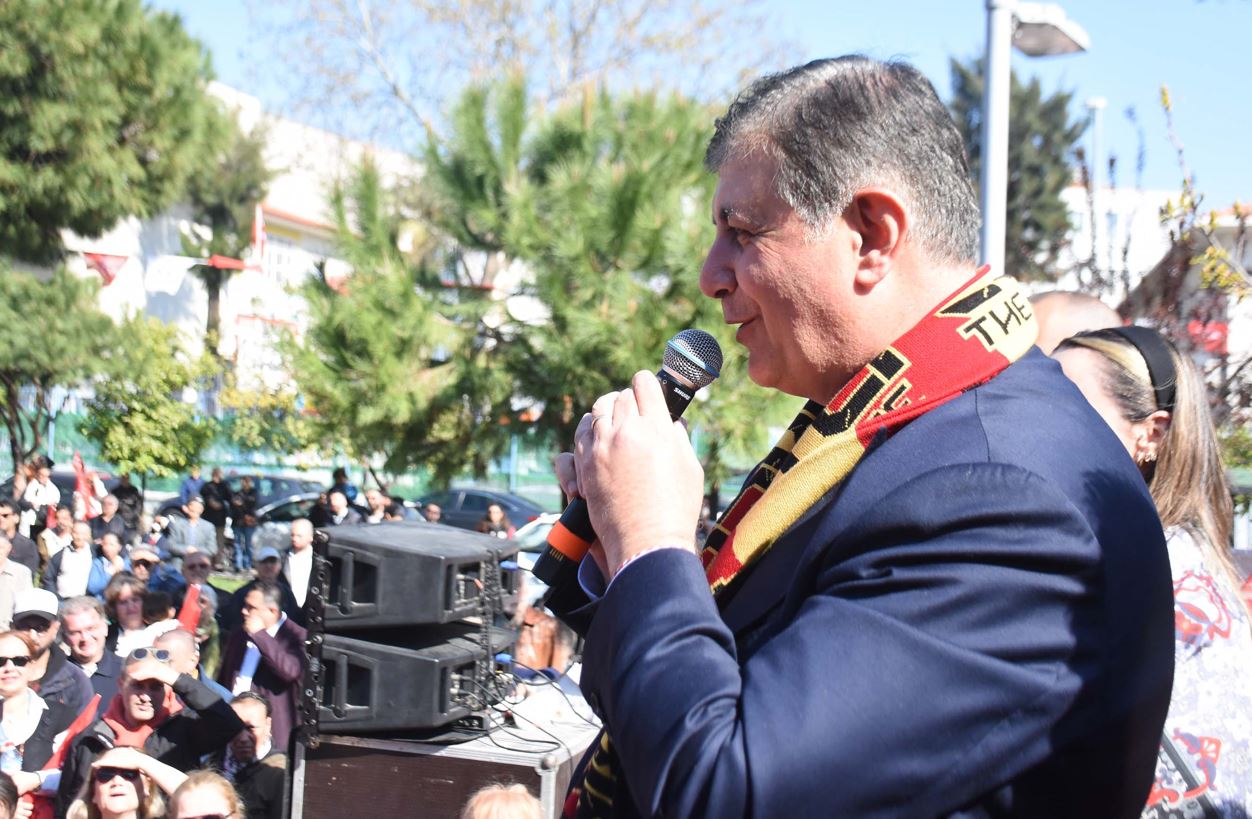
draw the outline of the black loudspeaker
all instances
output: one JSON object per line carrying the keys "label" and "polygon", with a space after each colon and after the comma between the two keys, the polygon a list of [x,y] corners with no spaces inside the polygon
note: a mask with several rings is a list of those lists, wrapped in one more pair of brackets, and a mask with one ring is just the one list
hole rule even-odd
{"label": "black loudspeaker", "polygon": [[396,522],[379,525],[342,526],[328,529],[329,591],[324,604],[325,630],[332,633],[391,626],[448,623],[482,614],[484,595],[499,596],[497,609],[513,610],[519,585],[516,571],[499,567],[514,557],[517,547],[510,541],[437,524]]}
{"label": "black loudspeaker", "polygon": [[320,731],[338,733],[420,730],[441,727],[481,709],[498,699],[498,693],[488,690],[496,653],[512,650],[514,632],[494,627],[485,631],[491,646],[484,646],[484,629],[480,624],[458,623],[445,625],[381,629],[353,632],[351,636],[326,634],[321,645],[322,696],[319,712]]}

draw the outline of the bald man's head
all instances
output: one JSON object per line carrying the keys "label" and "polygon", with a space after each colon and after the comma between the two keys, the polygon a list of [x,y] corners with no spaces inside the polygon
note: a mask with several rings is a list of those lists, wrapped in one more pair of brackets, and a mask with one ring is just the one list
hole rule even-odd
{"label": "bald man's head", "polygon": [[1037,344],[1045,354],[1050,354],[1064,339],[1081,332],[1123,326],[1124,322],[1118,313],[1099,299],[1083,293],[1060,291],[1050,291],[1032,296],[1030,300],[1039,328]]}
{"label": "bald man's head", "polygon": [[301,518],[293,521],[291,528],[291,541],[292,551],[301,552],[308,548],[312,544],[314,529],[311,523],[308,519]]}

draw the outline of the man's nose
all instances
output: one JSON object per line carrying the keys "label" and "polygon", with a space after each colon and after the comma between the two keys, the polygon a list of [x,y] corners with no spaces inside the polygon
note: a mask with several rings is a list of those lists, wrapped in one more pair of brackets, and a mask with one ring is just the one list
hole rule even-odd
{"label": "man's nose", "polygon": [[733,267],[733,253],[726,240],[719,236],[712,243],[701,270],[699,283],[702,293],[707,297],[721,299],[730,295],[735,289],[735,277]]}

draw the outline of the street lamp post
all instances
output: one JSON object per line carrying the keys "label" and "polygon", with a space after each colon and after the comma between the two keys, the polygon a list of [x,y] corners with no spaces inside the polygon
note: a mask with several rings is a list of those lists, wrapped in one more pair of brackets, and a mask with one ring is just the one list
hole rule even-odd
{"label": "street lamp post", "polygon": [[1085,51],[1089,46],[1089,37],[1081,27],[1067,18],[1063,9],[1056,5],[1005,0],[986,0],[986,42],[983,98],[981,192],[982,216],[981,248],[983,261],[998,273],[1004,272],[1011,72],[1010,49],[1013,45],[1028,56],[1044,56]]}

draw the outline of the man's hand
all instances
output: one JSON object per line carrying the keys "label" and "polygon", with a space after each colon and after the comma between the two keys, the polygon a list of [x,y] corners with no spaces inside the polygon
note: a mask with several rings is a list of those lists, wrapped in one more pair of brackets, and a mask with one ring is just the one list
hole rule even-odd
{"label": "man's hand", "polygon": [[265,630],[265,625],[258,611],[248,614],[244,619],[243,624],[244,632],[250,635],[258,633]]}
{"label": "man's hand", "polygon": [[126,672],[128,677],[133,681],[140,682],[151,680],[157,680],[167,685],[173,685],[178,679],[178,673],[171,665],[159,661],[151,657],[147,657],[127,667]]}
{"label": "man's hand", "polygon": [[642,371],[635,375],[630,389],[600,397],[576,429],[574,458],[557,459],[558,475],[568,494],[581,494],[587,501],[591,520],[603,549],[608,578],[612,576],[628,559],[662,544],[694,548],[694,539],[703,493],[703,474],[683,427],[671,420],[660,385],[653,373]]}

